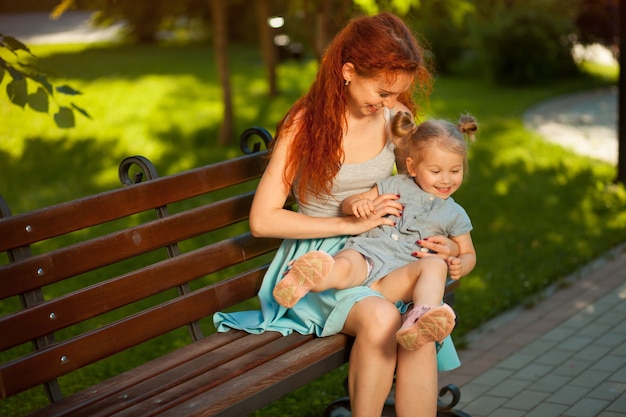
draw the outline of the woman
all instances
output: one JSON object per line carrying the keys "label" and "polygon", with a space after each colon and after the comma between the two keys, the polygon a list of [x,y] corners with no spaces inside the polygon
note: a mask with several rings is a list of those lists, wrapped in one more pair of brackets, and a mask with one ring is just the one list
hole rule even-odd
{"label": "woman", "polygon": [[[286,238],[265,276],[260,293],[261,311],[216,314],[214,320],[219,332],[234,328],[256,333],[271,330],[287,334],[293,331],[327,336],[341,332],[355,337],[350,359],[349,384],[352,412],[355,417],[380,416],[396,373],[396,411],[399,416],[435,416],[437,393],[437,362],[434,344],[417,351],[399,351],[394,336],[401,325],[401,315],[408,307],[400,302],[395,305],[370,288],[362,286],[339,291],[333,290],[307,294],[292,310],[281,307],[273,300],[272,291],[287,269],[289,262],[312,250],[322,250],[332,255],[342,248],[346,238],[384,224],[389,225],[402,209],[395,195],[380,195],[375,202],[378,215],[365,219],[342,215],[340,203],[346,196],[369,190],[379,180],[391,175],[396,159],[400,170],[404,169],[405,156],[396,151],[390,139],[388,125],[392,111],[408,111],[415,115],[414,92],[426,99],[430,90],[431,76],[424,62],[424,52],[402,20],[390,14],[385,13],[372,17],[355,18],[339,33],[325,52],[315,81],[307,94],[298,100],[278,125],[276,138],[270,149],[270,160],[257,189],[250,213],[250,229],[255,236]],[[431,237],[424,245],[442,257],[458,254],[458,248],[445,237]],[[450,369],[459,365],[451,340],[447,341],[439,355],[447,360],[440,367]],[[292,191],[298,203],[299,212],[282,209]]]}

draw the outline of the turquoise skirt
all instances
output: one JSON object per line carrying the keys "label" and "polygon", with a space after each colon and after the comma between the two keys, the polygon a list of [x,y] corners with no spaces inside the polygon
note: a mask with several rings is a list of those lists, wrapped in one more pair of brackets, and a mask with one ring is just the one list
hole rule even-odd
{"label": "turquoise skirt", "polygon": [[[258,334],[267,331],[277,331],[286,336],[294,331],[303,334],[315,334],[320,337],[329,336],[341,332],[349,312],[355,303],[367,297],[373,296],[383,298],[381,294],[368,287],[362,286],[341,290],[329,290],[317,293],[310,292],[292,308],[288,309],[275,302],[271,292],[288,268],[289,262],[313,250],[321,250],[333,255],[343,248],[347,236],[319,239],[285,240],[278,250],[265,276],[258,296],[262,310],[243,311],[230,313],[216,312],[213,318],[215,326],[220,333],[232,329],[243,330],[249,333]],[[454,369],[461,365],[452,340],[449,336],[444,341],[438,353],[438,368],[442,371]],[[405,313],[410,305],[398,300],[395,304],[401,313]]]}

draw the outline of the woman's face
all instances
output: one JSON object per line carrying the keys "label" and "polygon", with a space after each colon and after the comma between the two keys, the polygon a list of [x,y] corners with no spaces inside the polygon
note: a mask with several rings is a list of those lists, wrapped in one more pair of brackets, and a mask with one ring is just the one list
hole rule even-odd
{"label": "woman's face", "polygon": [[413,76],[406,73],[399,73],[394,77],[389,77],[385,74],[370,78],[361,77],[353,71],[349,71],[346,79],[350,80],[348,91],[349,106],[353,109],[365,116],[372,115],[384,107],[391,109],[396,105],[399,95],[409,89],[413,81]]}

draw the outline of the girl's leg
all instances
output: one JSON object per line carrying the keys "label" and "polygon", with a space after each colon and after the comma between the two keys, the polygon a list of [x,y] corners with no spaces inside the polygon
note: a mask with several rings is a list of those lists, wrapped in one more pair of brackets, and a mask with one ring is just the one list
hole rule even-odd
{"label": "girl's leg", "polygon": [[[394,335],[400,326],[400,315],[395,306],[385,299],[373,296],[360,301],[354,305],[347,318],[343,333],[356,337],[350,354],[349,371],[349,388],[352,413],[352,417],[380,417],[386,400],[391,390],[396,365],[397,343]],[[420,374],[422,370],[418,370],[416,374]]]}
{"label": "girl's leg", "polygon": [[438,257],[428,257],[416,261],[393,271],[383,278],[372,284],[371,287],[379,292],[389,300],[395,301],[400,300],[407,302],[413,301],[417,305],[425,305],[429,306],[438,305],[443,298],[447,273],[447,265],[445,261]]}
{"label": "girl's leg", "polygon": [[293,306],[310,291],[319,292],[332,288],[339,289],[351,288],[360,285],[365,279],[367,275],[367,261],[359,252],[352,250],[345,250],[338,253],[334,258],[322,251],[315,251],[304,254],[293,262],[287,274],[276,286],[273,291],[274,298],[281,305],[289,308]]}
{"label": "girl's leg", "polygon": [[396,335],[398,341],[403,348],[409,350],[417,350],[426,344],[442,340],[450,334],[455,325],[455,313],[449,306],[440,304],[444,294],[447,274],[447,265],[443,259],[436,257],[428,257],[409,264],[392,272],[371,287],[378,290],[388,299],[393,300],[414,301],[415,309],[409,313],[406,321]]}
{"label": "girl's leg", "polygon": [[398,364],[396,374],[395,399],[395,409],[398,417],[434,417],[437,412],[438,382],[438,375],[435,343],[430,343],[417,350],[411,351],[398,347]]}

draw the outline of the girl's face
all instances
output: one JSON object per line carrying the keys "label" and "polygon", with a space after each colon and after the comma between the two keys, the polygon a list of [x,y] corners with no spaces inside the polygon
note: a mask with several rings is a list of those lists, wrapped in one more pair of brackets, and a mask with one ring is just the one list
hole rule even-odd
{"label": "girl's face", "polygon": [[407,158],[407,167],[409,174],[415,178],[415,181],[422,190],[443,199],[445,199],[452,195],[460,187],[463,180],[464,162],[464,156],[442,148],[435,143],[421,150],[421,160],[417,160],[410,157]]}
{"label": "girl's face", "polygon": [[392,108],[396,105],[399,95],[410,88],[413,81],[413,76],[406,73],[398,73],[396,77],[392,77],[391,80],[385,74],[372,78],[367,78],[359,76],[353,69],[352,64],[348,63],[344,65],[344,78],[351,81],[348,88],[349,106],[353,109],[357,109],[358,113],[367,116],[374,114],[384,107]]}

